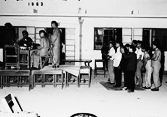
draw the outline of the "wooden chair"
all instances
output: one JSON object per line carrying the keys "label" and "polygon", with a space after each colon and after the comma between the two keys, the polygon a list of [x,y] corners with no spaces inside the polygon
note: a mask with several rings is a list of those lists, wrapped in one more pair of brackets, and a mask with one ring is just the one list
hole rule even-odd
{"label": "wooden chair", "polygon": [[[91,67],[87,66],[81,66],[80,71],[80,75],[79,79],[80,77],[79,81],[79,85],[88,85],[90,88],[91,84]],[[89,77],[84,77],[84,78],[81,76],[86,75]]]}
{"label": "wooden chair", "polygon": [[2,97],[2,102],[5,107],[7,112],[0,112],[0,117],[37,117],[38,115],[36,113],[24,112],[19,103],[18,104],[18,100],[14,96],[11,92],[11,94],[9,94],[3,98]]}
{"label": "wooden chair", "polygon": [[19,46],[15,45],[5,45],[4,48],[4,55],[5,61],[4,59],[5,63],[5,69],[8,69],[6,68],[10,67],[13,68],[11,67],[16,67],[16,69],[20,69],[19,54],[20,53]]}
{"label": "wooden chair", "polygon": [[26,67],[28,70],[31,66],[31,62],[30,58],[31,60],[30,55],[30,48],[26,49],[20,49],[20,56],[22,57],[23,61],[20,60],[20,65],[22,66],[26,66]]}
{"label": "wooden chair", "polygon": [[89,113],[77,113],[70,116],[71,117],[98,117],[96,115]]}
{"label": "wooden chair", "polygon": [[40,65],[40,67],[41,69],[45,67],[46,65],[51,64],[52,64],[52,59],[51,61],[52,57],[53,56],[48,55],[46,56],[41,56],[39,61]]}
{"label": "wooden chair", "polygon": [[106,70],[105,72],[105,66],[99,67],[98,68],[97,63],[102,63],[103,66],[105,61],[101,59],[95,59],[95,63],[94,74],[94,78],[98,75],[96,74],[100,74],[96,72],[101,71],[103,71],[104,72],[104,76],[105,78],[105,74]]}
{"label": "wooden chair", "polygon": [[59,69],[63,70],[63,72],[65,75],[66,86],[68,87],[70,85],[77,85],[79,88],[80,86],[79,80],[80,82],[79,78],[80,80],[80,66],[70,65],[61,65],[57,68],[55,69]]}
{"label": "wooden chair", "polygon": [[2,102],[5,107],[7,111],[8,112],[15,113],[19,113],[23,111],[21,107],[14,96],[13,96],[12,92],[10,95],[9,93],[6,97],[2,98]]}

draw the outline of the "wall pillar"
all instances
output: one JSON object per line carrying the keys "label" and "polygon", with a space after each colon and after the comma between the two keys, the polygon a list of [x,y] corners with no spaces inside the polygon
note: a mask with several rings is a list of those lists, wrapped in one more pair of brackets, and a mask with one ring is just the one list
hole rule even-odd
{"label": "wall pillar", "polygon": [[80,31],[79,36],[79,59],[82,59],[82,25],[84,21],[82,18],[83,17],[78,17],[78,18],[79,23],[80,27],[79,31],[80,29],[79,33]]}

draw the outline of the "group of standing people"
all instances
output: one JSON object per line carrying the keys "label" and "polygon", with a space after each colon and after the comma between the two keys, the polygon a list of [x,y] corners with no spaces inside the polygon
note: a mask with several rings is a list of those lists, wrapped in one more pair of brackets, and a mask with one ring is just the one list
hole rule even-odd
{"label": "group of standing people", "polygon": [[[35,44],[31,38],[29,37],[29,33],[25,30],[22,31],[23,38],[19,40],[17,39],[16,38],[15,30],[11,23],[6,23],[5,26],[6,31],[5,32],[7,33],[4,40],[4,45],[17,45],[21,47],[26,48],[36,49],[31,54],[31,60],[33,60],[33,68],[35,69],[39,69],[39,64],[41,61],[40,57],[45,57],[49,54],[51,54],[51,62],[53,67],[59,67],[60,62],[61,46],[60,37],[61,33],[59,29],[58,28],[58,24],[56,21],[52,21],[51,24],[51,29],[50,31],[46,30],[40,30],[39,33],[40,40],[40,44]],[[27,57],[22,55],[20,57],[20,61],[25,62]],[[11,54],[13,54],[12,52]]]}
{"label": "group of standing people", "polygon": [[44,57],[48,55],[49,53],[51,57],[52,55],[51,62],[53,67],[59,67],[60,63],[60,52],[61,54],[60,49],[61,49],[60,34],[60,30],[58,28],[58,23],[56,21],[52,21],[51,24],[52,30],[50,32],[44,31],[46,30],[41,30],[39,31],[39,35],[41,39],[40,40],[40,46],[38,47],[39,51],[34,51],[34,53],[32,53],[32,57],[34,58],[34,62],[33,66],[34,68],[38,68],[39,67],[39,63],[40,57]]}
{"label": "group of standing people", "polygon": [[[113,88],[120,90],[125,89],[123,90],[128,90],[128,92],[134,92],[135,88],[146,89],[151,89],[151,91],[159,91],[159,87],[161,86],[160,78],[161,60],[161,56],[162,56],[159,42],[158,41],[154,41],[152,45],[152,48],[148,46],[144,45],[145,44],[141,42],[143,41],[132,40],[134,41],[130,44],[123,45],[121,42],[110,42],[108,46],[106,45],[101,49],[102,55],[102,57],[105,62],[105,66],[108,71],[109,75],[108,83],[113,84]],[[122,73],[124,73],[124,83],[122,86]]]}

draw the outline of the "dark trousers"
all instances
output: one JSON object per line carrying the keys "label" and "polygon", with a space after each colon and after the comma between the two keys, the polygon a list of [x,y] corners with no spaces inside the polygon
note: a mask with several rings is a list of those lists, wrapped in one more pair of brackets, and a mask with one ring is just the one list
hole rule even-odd
{"label": "dark trousers", "polygon": [[106,56],[104,55],[102,55],[102,60],[104,60],[103,67],[108,70],[108,60]]}
{"label": "dark trousers", "polygon": [[124,87],[127,87],[128,83],[127,85],[128,82],[128,80],[127,71],[125,70],[123,70],[124,74]]}
{"label": "dark trousers", "polygon": [[126,71],[127,79],[127,88],[133,91],[134,91],[135,87],[135,71]]}
{"label": "dark trousers", "polygon": [[116,86],[120,87],[121,86],[122,78],[122,69],[119,67],[114,67],[115,79]]}

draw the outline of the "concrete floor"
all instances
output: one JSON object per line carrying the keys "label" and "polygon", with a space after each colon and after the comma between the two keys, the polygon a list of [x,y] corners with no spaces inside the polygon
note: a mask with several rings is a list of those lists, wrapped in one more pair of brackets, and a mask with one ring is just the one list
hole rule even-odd
{"label": "concrete floor", "polygon": [[[167,76],[164,76],[163,83],[162,87],[161,87],[159,92],[153,92],[149,90],[143,91],[136,91],[133,93],[127,93],[127,91],[114,91],[105,89],[99,82],[102,81],[107,81],[107,76],[105,79],[103,75],[99,75],[96,78],[92,77],[92,84],[89,89],[88,86],[84,85],[79,88],[75,85],[71,85],[71,86],[62,90],[60,85],[55,88],[50,85],[43,88],[41,86],[37,86],[34,90],[28,91],[28,87],[19,88],[15,87],[5,87],[4,89],[0,89],[0,99],[7,95],[7,94],[12,93],[17,97],[24,111],[37,112],[39,116],[44,117],[50,117],[48,116],[57,117],[70,117],[72,114],[80,112],[87,112],[95,114],[98,117],[167,117],[167,83],[165,83],[167,80]],[[0,110],[5,112],[5,108],[0,100]]]}

